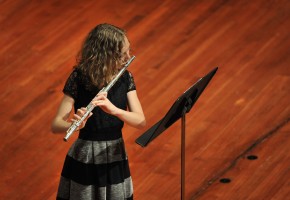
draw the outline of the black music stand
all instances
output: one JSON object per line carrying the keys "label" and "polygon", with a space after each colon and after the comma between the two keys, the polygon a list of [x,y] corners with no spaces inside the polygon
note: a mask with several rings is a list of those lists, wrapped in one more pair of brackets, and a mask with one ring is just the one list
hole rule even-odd
{"label": "black music stand", "polygon": [[181,176],[181,199],[184,200],[185,184],[185,115],[189,112],[200,96],[212,78],[215,74],[218,68],[216,67],[210,72],[208,74],[201,78],[181,95],[178,98],[171,107],[165,116],[158,122],[150,128],[144,133],[134,141],[141,146],[144,147],[146,146],[153,140],[168,128],[180,118],[181,118]]}

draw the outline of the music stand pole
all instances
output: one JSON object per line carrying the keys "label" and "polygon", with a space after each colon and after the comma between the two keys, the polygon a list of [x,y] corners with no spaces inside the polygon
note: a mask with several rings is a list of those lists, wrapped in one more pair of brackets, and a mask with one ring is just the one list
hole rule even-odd
{"label": "music stand pole", "polygon": [[187,97],[186,100],[185,104],[182,106],[184,106],[181,113],[181,200],[184,200],[185,198],[185,132],[186,122],[185,117],[186,119],[186,113],[189,112],[193,104],[193,100]]}
{"label": "music stand pole", "polygon": [[184,109],[182,113],[181,124],[181,200],[184,200],[185,198],[185,116],[187,108],[185,106]]}

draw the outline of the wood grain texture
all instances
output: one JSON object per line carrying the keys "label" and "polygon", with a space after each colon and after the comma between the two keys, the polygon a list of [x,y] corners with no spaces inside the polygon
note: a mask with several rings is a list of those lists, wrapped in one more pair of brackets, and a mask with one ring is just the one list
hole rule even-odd
{"label": "wood grain texture", "polygon": [[[181,125],[178,121],[146,147],[142,149],[134,140],[163,117],[178,96],[201,77],[218,65],[219,70],[194,107],[186,116],[186,199],[210,200],[221,199],[231,200],[260,199],[286,200],[290,194],[290,176],[289,172],[290,160],[290,127],[289,123],[290,117],[290,0],[270,0],[240,1],[226,0],[198,1],[182,0],[178,1],[104,0],[48,1],[0,0],[0,118],[1,122],[0,131],[1,136],[0,157],[0,199],[55,199],[59,179],[64,159],[69,147],[77,136],[73,135],[67,144],[62,141],[63,135],[53,135],[50,131],[50,125],[62,96],[62,88],[75,62],[76,55],[86,34],[97,24],[106,22],[111,23],[126,29],[136,59],[128,69],[133,73],[137,87],[138,94],[147,119],[147,125],[142,131],[125,126],[124,135],[134,183],[134,199],[141,200],[180,199],[180,133]],[[226,184],[219,181],[223,178],[228,178],[232,181]],[[246,159],[251,154],[259,158],[255,160]]]}

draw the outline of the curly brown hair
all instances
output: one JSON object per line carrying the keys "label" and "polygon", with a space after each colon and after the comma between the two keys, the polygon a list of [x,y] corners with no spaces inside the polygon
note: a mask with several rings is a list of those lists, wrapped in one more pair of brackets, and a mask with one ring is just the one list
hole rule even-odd
{"label": "curly brown hair", "polygon": [[118,70],[118,66],[120,66],[122,62],[121,60],[122,54],[122,49],[124,45],[124,41],[126,34],[124,30],[113,25],[107,24],[102,24],[95,26],[88,35],[84,41],[81,49],[78,55],[76,68],[80,69],[84,75],[88,76],[92,85],[96,86],[100,88],[109,83]]}

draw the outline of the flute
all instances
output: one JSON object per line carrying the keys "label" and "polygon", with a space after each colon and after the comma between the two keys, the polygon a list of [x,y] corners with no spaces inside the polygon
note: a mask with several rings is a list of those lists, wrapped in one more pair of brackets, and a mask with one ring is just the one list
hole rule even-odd
{"label": "flute", "polygon": [[[87,106],[86,108],[87,110],[80,120],[74,122],[69,128],[66,132],[67,133],[65,137],[64,136],[64,141],[68,141],[69,137],[75,132],[80,125],[87,117],[95,107],[95,106],[91,101]],[[117,81],[125,71],[133,60],[135,59],[135,56],[132,56],[129,60],[119,72],[115,77],[107,86],[102,88],[96,96],[101,92],[108,92],[111,88]]]}

